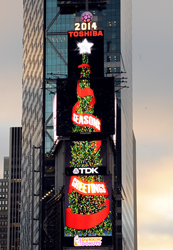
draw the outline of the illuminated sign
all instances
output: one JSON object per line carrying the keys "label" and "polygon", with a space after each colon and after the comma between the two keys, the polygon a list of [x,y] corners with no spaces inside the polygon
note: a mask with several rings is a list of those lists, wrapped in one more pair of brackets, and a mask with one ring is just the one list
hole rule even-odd
{"label": "illuminated sign", "polygon": [[95,141],[65,141],[65,171],[66,175],[70,176],[85,175],[105,175],[107,174],[106,170],[107,158],[107,142],[106,140],[102,140],[101,146],[97,151],[97,152],[93,154],[96,143]]}
{"label": "illuminated sign", "polygon": [[[112,175],[100,175],[106,164],[105,158],[102,158],[103,149],[105,145],[100,135],[107,134],[114,134],[115,130],[114,123],[114,78],[104,78],[104,49],[103,45],[104,37],[104,32],[101,30],[85,30],[89,24],[82,24],[82,30],[79,29],[79,25],[77,25],[77,30],[68,32],[68,78],[64,79],[57,79],[57,135],[62,136],[71,136],[71,142],[65,144],[65,165],[66,169],[65,184],[65,194],[64,239],[64,246],[70,247],[87,246],[98,246],[111,245],[112,227],[112,216],[111,212],[112,202]],[[105,149],[104,154],[108,153]]]}
{"label": "illuminated sign", "polygon": [[79,174],[79,173],[87,175],[85,174],[99,174],[99,172],[98,167],[94,168],[75,168],[73,171],[74,174]]}
{"label": "illuminated sign", "polygon": [[97,28],[97,23],[95,22],[91,23],[93,24],[89,23],[76,23],[74,24],[75,28],[74,29],[75,31],[86,30],[93,30],[91,29],[96,30]]}
{"label": "illuminated sign", "polygon": [[86,237],[82,238],[77,235],[74,237],[74,245],[75,247],[80,246],[101,246],[102,244],[102,237]]}
{"label": "illuminated sign", "polygon": [[66,167],[65,171],[66,175],[71,175],[69,176],[76,175],[92,175],[90,174],[95,175],[105,175],[106,173],[106,167],[102,167],[102,166],[100,167],[92,167],[94,168],[90,167],[86,168],[87,167],[78,167],[74,168]]}
{"label": "illuminated sign", "polygon": [[[114,96],[115,98],[114,89],[114,78],[98,78],[96,79],[90,78],[90,88],[81,89],[78,81],[71,79],[57,79],[57,121],[58,119],[57,128],[57,135],[62,136],[66,136],[78,134],[115,134],[115,127]],[[82,109],[81,102],[82,98],[88,101],[86,113],[77,113]],[[72,129],[76,127],[76,130]],[[93,114],[90,113],[93,111]]]}
{"label": "illuminated sign", "polygon": [[98,170],[99,172],[98,167],[95,168],[75,168],[73,171],[74,174],[78,174],[76,173],[80,174],[79,173],[87,175],[85,174],[99,174]]}
{"label": "illuminated sign", "polygon": [[98,30],[94,31],[78,31],[80,32],[76,31],[69,31],[68,33],[70,38],[71,37],[99,37],[99,36],[103,37],[103,31],[101,30],[97,31]]}
{"label": "illuminated sign", "polygon": [[95,182],[89,183],[91,182],[79,181],[81,180],[77,177],[72,176],[70,181],[69,188],[69,193],[70,193],[74,190],[79,193],[83,195],[102,195],[107,196],[109,195],[106,187],[105,183],[101,182]]}
{"label": "illuminated sign", "polygon": [[72,120],[76,125],[83,126],[89,126],[95,129],[100,132],[101,130],[101,125],[100,127],[101,123],[100,120],[92,115],[88,115],[80,114],[80,115],[74,112],[72,115]]}
{"label": "illuminated sign", "polygon": [[111,201],[112,203],[111,194],[111,174],[106,176],[89,176],[91,177],[67,176],[65,178],[65,230],[64,234],[66,238],[78,235],[82,237],[87,236],[91,237],[96,236],[112,236],[112,230],[111,207]]}
{"label": "illuminated sign", "polygon": [[77,44],[82,43],[86,38],[88,43],[92,43],[93,45],[91,48],[91,53],[89,56],[89,63],[91,71],[91,76],[89,77],[104,77],[104,31],[102,30],[92,30],[80,31],[74,30],[76,31],[69,31],[68,34],[68,77],[70,78],[74,78],[74,77],[78,78],[80,75],[81,68],[78,68],[79,65],[81,65],[82,59]]}

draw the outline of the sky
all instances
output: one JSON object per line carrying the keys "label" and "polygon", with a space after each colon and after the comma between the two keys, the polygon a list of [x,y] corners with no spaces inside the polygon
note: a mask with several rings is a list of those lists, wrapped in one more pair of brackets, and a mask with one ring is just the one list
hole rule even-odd
{"label": "sky", "polygon": [[[133,0],[133,97],[133,124],[137,147],[137,185],[138,227],[138,250],[173,250],[173,144],[173,99],[172,95],[173,91],[172,75],[173,43],[173,17],[172,13],[173,7],[173,0],[167,0],[161,1],[155,0]],[[15,126],[21,126],[22,70],[22,1],[7,0],[1,2],[0,15],[0,119],[0,178],[2,178],[3,161],[3,157],[9,155],[9,128]]]}

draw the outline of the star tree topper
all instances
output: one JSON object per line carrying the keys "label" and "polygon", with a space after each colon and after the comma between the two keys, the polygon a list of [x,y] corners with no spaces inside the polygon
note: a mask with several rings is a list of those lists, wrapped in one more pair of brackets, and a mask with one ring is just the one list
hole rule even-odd
{"label": "star tree topper", "polygon": [[78,52],[81,54],[88,53],[86,54],[91,54],[91,48],[94,44],[87,41],[86,37],[82,42],[77,44],[78,47],[80,51]]}

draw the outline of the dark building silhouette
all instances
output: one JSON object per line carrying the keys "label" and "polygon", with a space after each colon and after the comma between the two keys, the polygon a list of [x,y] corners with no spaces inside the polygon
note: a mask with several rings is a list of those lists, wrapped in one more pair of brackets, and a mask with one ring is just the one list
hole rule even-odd
{"label": "dark building silhouette", "polygon": [[9,182],[9,157],[4,157],[4,168],[3,179],[0,179],[0,249],[2,250],[6,250],[7,248],[7,239],[8,215],[8,200]]}
{"label": "dark building silhouette", "polygon": [[21,155],[22,133],[22,128],[20,127],[14,127],[10,128],[10,134],[9,155],[9,182],[8,203],[8,240],[7,249],[9,250],[16,249],[14,250],[20,249],[20,224],[21,202]]}

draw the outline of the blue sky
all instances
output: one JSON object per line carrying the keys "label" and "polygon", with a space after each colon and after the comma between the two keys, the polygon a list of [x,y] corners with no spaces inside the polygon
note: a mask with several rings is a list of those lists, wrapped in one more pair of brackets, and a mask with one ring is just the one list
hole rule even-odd
{"label": "blue sky", "polygon": [[[172,69],[173,65],[172,61],[173,55],[173,17],[172,13],[173,7],[173,1],[169,0],[160,1],[154,0],[133,0],[133,106],[134,128],[137,144],[137,165],[138,221],[138,250],[173,250],[173,184],[172,180],[173,176],[173,117],[172,113],[173,109],[173,96]],[[9,128],[13,126],[21,126],[22,70],[22,1],[9,0],[1,2],[0,15],[0,28],[1,32],[0,47],[0,149],[0,177],[2,177],[3,156],[8,156],[9,134]]]}

